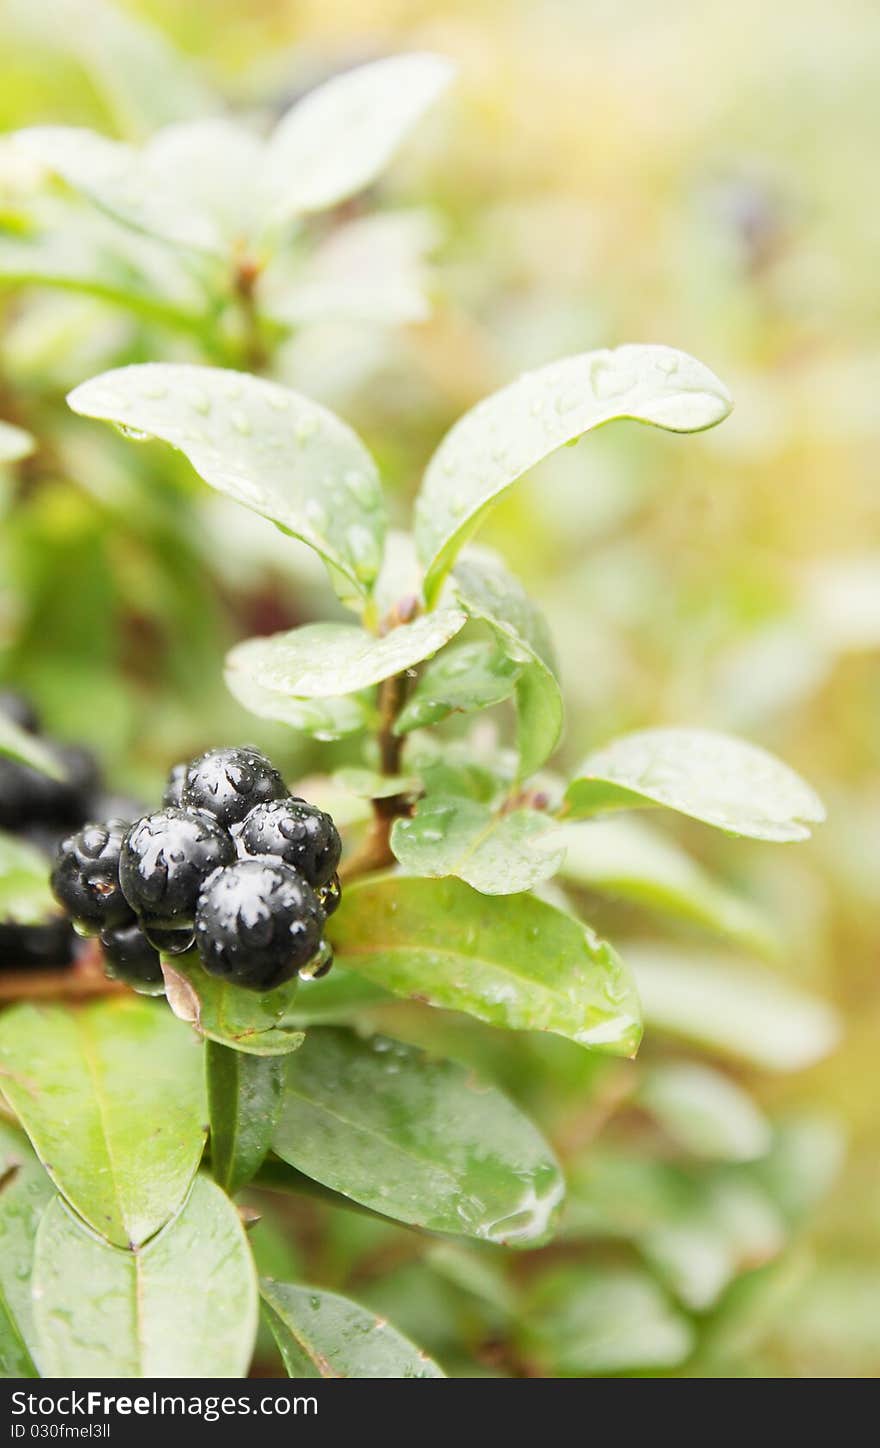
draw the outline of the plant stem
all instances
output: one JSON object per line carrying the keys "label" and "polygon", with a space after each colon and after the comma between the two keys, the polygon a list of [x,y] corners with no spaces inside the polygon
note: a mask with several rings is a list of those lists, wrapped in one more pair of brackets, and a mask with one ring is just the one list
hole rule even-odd
{"label": "plant stem", "polygon": [[259,265],[246,255],[240,259],[235,269],[234,288],[239,304],[243,327],[243,359],[245,367],[251,372],[262,373],[270,361],[267,347],[262,333],[256,301],[256,287],[259,277]]}
{"label": "plant stem", "polygon": [[[391,827],[395,819],[408,813],[409,803],[407,796],[396,795],[372,801],[373,819],[361,846],[340,869],[340,877],[344,882],[386,868],[395,862],[390,846]],[[379,719],[378,742],[382,774],[391,777],[399,773],[404,739],[394,733],[394,724],[405,700],[407,681],[406,674],[399,674],[382,681],[379,693]]]}

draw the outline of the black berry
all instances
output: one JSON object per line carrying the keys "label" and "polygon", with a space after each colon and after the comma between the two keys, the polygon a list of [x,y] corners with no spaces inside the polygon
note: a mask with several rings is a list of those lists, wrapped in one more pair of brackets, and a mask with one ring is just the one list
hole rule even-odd
{"label": "black berry", "polygon": [[35,734],[40,732],[40,723],[39,718],[29,700],[24,696],[12,690],[0,690],[0,711],[17,726],[26,732]]}
{"label": "black berry", "polygon": [[77,940],[69,920],[60,916],[39,924],[23,924],[10,920],[0,921],[0,970],[56,968],[72,965],[75,956]]}
{"label": "black berry", "polygon": [[311,887],[297,872],[276,859],[244,859],[213,874],[203,888],[196,916],[196,940],[202,963],[209,974],[264,993],[291,979],[314,955],[320,945],[325,916]]}
{"label": "black berry", "polygon": [[140,819],[126,834],[120,861],[120,880],[125,897],[134,912],[151,926],[177,931],[192,925],[200,888],[207,876],[220,865],[230,862],[235,857],[235,847],[228,833],[208,814],[168,808]]}
{"label": "black berry", "polygon": [[328,917],[335,913],[341,901],[342,895],[341,885],[338,874],[335,874],[328,884],[318,889],[317,894],[324,913]]}
{"label": "black berry", "polygon": [[287,797],[288,793],[282,777],[266,758],[256,750],[245,748],[212,749],[188,766],[181,794],[181,803],[185,808],[208,811],[227,827],[240,822],[258,804]]}
{"label": "black berry", "polygon": [[140,926],[136,924],[101,933],[100,940],[104,955],[108,977],[121,981],[133,987],[138,993],[150,995],[161,994],[165,987],[158,953],[149,942]]}
{"label": "black berry", "polygon": [[166,928],[145,922],[143,927],[146,938],[152,947],[159,953],[171,956],[183,954],[192,948],[195,939],[194,930],[191,925],[181,929]]}
{"label": "black berry", "polygon": [[180,763],[173,766],[168,775],[162,798],[162,802],[165,807],[182,807],[182,793],[186,778],[187,771],[189,767],[186,763]]}
{"label": "black berry", "polygon": [[341,854],[340,837],[330,816],[316,807],[296,798],[289,798],[258,805],[248,814],[236,836],[240,854],[254,856],[272,856],[299,870],[314,888],[328,885],[334,876]]}
{"label": "black berry", "polygon": [[85,933],[97,934],[101,931],[133,922],[132,910],[120,886],[120,855],[127,827],[123,821],[114,820],[106,823],[91,823],[64,839],[59,846],[51,879],[52,890],[57,900]]}

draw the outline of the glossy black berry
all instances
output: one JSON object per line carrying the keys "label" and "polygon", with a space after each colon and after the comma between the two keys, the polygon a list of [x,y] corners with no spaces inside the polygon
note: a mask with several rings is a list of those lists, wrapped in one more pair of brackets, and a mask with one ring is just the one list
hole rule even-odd
{"label": "glossy black berry", "polygon": [[312,958],[319,947],[325,918],[314,892],[300,874],[276,859],[246,859],[218,871],[207,881],[199,901],[196,919],[196,941],[203,965],[210,974],[239,985],[266,992],[289,980]]}
{"label": "glossy black berry", "polygon": [[236,835],[240,855],[272,856],[299,870],[313,888],[328,885],[333,878],[339,862],[341,851],[340,837],[331,817],[320,809],[295,797],[256,806],[247,816]]}
{"label": "glossy black berry", "polygon": [[165,987],[158,953],[149,942],[139,925],[135,924],[102,933],[100,937],[108,977],[128,984],[139,993],[150,995],[161,994]]}
{"label": "glossy black berry", "polygon": [[0,690],[0,711],[17,726],[26,732],[35,734],[40,732],[40,720],[29,700],[14,690]]}
{"label": "glossy black berry", "polygon": [[288,791],[280,774],[262,754],[250,748],[228,748],[209,751],[188,766],[181,794],[181,803],[185,808],[208,811],[227,827],[237,824],[258,804],[288,797]]}
{"label": "glossy black berry", "polygon": [[105,823],[89,823],[76,833],[65,838],[59,845],[51,878],[51,887],[56,898],[84,933],[98,934],[103,930],[133,922],[133,911],[120,886],[120,855],[127,828],[126,822],[113,820]]}
{"label": "glossy black berry", "polygon": [[337,910],[342,898],[342,890],[338,874],[335,874],[328,884],[319,888],[316,892],[325,915],[329,918]]}
{"label": "glossy black berry", "polygon": [[189,767],[186,763],[178,763],[172,767],[168,775],[162,798],[162,802],[165,807],[182,807],[182,793],[186,778],[187,771]]}
{"label": "glossy black berry", "polygon": [[174,929],[153,925],[148,922],[143,922],[144,933],[150,945],[158,952],[164,955],[173,956],[185,953],[192,948],[195,939],[194,928],[190,925],[182,929]]}
{"label": "glossy black berry", "polygon": [[61,829],[80,825],[94,813],[93,802],[100,778],[97,763],[89,751],[76,746],[49,744],[45,746],[55,758],[64,774],[64,779],[55,779],[9,758],[0,759],[0,827],[17,830],[32,824],[57,824]]}
{"label": "glossy black berry", "polygon": [[62,915],[38,924],[23,924],[9,920],[0,921],[0,971],[27,969],[58,968],[72,965],[76,954],[77,938],[68,919]]}
{"label": "glossy black berry", "polygon": [[235,857],[235,848],[230,836],[213,817],[205,813],[168,808],[140,819],[126,834],[120,858],[120,880],[125,897],[134,912],[149,925],[177,931],[192,925],[199,891],[206,877],[220,865],[230,862]]}

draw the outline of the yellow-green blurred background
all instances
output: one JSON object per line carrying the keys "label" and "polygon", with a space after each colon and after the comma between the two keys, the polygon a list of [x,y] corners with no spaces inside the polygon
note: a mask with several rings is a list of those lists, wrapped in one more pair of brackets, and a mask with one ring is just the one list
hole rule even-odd
{"label": "yellow-green blurred background", "polygon": [[[843,1024],[837,1048],[806,1069],[773,1071],[735,1060],[726,1067],[777,1118],[809,1118],[804,1178],[846,1143],[845,1164],[784,1249],[744,1255],[729,1289],[696,1314],[697,1348],[676,1370],[686,1375],[875,1376],[880,1370],[880,527],[880,305],[875,151],[880,109],[880,9],[868,0],[742,0],[735,6],[691,0],[446,0],[143,0],[123,12],[154,24],[201,79],[240,113],[268,117],[333,70],[401,49],[437,49],[457,61],[459,79],[411,138],[368,204],[428,207],[436,225],[431,320],[404,328],[308,327],[284,348],[276,373],[335,408],[359,429],[377,456],[400,519],[434,444],[461,411],[520,371],[572,352],[625,342],[663,342],[695,354],[729,384],[737,406],[722,428],[692,440],[626,426],[604,430],[545,464],[497,510],[485,535],[520,571],[547,612],[557,641],[569,714],[561,767],[616,731],[656,722],[706,724],[746,735],[787,759],[815,785],[828,805],[829,821],[806,846],[750,845],[679,827],[679,839],[776,918],[783,946],[772,964],[755,963],[837,1007]],[[61,399],[68,386],[121,359],[187,355],[155,326],[133,335],[117,309],[69,293],[12,287],[0,292],[0,415],[27,425],[46,448],[25,480],[7,486],[0,586],[0,656],[6,677],[33,692],[55,731],[95,743],[118,786],[153,792],[171,760],[212,742],[247,738],[271,745],[293,771],[325,767],[320,751],[250,719],[224,696],[221,658],[234,639],[325,614],[333,599],[301,549],[258,523],[240,529],[170,453],[130,446],[66,417]],[[0,11],[0,129],[54,121],[136,138],[176,114],[174,90],[145,57],[121,87],[100,41],[101,6],[90,24],[65,25],[63,4],[8,0]],[[589,917],[600,930],[694,954],[706,941],[596,898]],[[539,1107],[561,1134],[584,1082],[558,1065],[560,1102]],[[377,1285],[331,1220],[321,1252]],[[436,1326],[446,1310],[417,1279],[405,1311]],[[467,1362],[496,1366],[481,1326]],[[561,1252],[554,1271],[579,1273]],[[516,1061],[498,1067],[516,1086]]]}

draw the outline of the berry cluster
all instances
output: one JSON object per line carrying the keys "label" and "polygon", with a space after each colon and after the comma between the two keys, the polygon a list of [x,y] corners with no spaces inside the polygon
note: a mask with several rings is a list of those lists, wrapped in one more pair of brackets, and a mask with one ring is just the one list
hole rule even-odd
{"label": "berry cluster", "polygon": [[[127,802],[107,799],[103,794],[99,766],[91,752],[80,746],[60,742],[42,735],[42,743],[60,765],[65,778],[57,781],[10,757],[0,757],[0,829],[13,834],[51,855],[64,834],[96,813],[127,808]],[[76,952],[76,938],[68,920],[60,916],[29,924],[10,917],[0,920],[0,970],[71,966]],[[18,693],[3,689],[0,693],[0,712],[29,734],[41,735],[40,721],[30,702]]]}
{"label": "berry cluster", "polygon": [[110,975],[150,994],[163,989],[159,954],[174,955],[196,946],[204,968],[214,976],[264,993],[295,976],[324,974],[333,959],[322,938],[325,921],[340,902],[337,872],[342,843],[331,817],[302,799],[290,795],[279,773],[261,753],[247,748],[213,749],[189,764],[176,765],[169,776],[161,809],[129,825],[119,820],[89,824],[60,843],[52,878],[53,891],[81,933],[99,935]]}

